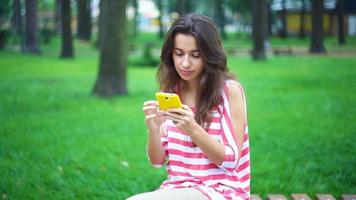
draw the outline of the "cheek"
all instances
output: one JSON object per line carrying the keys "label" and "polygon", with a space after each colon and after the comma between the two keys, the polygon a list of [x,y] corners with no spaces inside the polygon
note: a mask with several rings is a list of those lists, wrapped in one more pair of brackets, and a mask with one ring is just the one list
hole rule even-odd
{"label": "cheek", "polygon": [[172,56],[173,63],[175,67],[179,65],[180,59],[178,57],[174,56]]}
{"label": "cheek", "polygon": [[202,60],[197,60],[195,64],[195,66],[200,70],[198,71],[203,71],[204,67],[204,64]]}
{"label": "cheek", "polygon": [[176,70],[176,72],[179,66],[179,59],[175,58],[173,58],[173,66]]}

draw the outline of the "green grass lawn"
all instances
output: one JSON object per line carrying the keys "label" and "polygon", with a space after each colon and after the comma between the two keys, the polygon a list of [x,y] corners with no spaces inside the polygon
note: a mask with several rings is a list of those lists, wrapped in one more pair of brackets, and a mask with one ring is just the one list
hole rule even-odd
{"label": "green grass lawn", "polygon": [[[61,60],[57,58],[57,52],[46,46],[44,56],[29,56],[7,51],[0,52],[0,193],[3,199],[123,199],[133,194],[155,189],[166,177],[164,169],[154,169],[148,162],[145,154],[146,134],[141,108],[144,100],[153,99],[156,90],[155,75],[155,68],[130,67],[128,73],[129,95],[104,99],[90,95],[97,73],[98,57],[91,47],[80,44],[81,48],[75,60]],[[330,193],[338,197],[343,193],[356,193],[356,115],[356,60],[352,58],[341,58],[330,56],[306,56],[304,57],[272,57],[264,62],[254,62],[248,57],[230,57],[229,62],[230,69],[236,73],[244,86],[247,94],[252,166],[252,192],[262,195],[277,193],[288,195],[292,193],[307,193],[313,197],[318,193]]]}

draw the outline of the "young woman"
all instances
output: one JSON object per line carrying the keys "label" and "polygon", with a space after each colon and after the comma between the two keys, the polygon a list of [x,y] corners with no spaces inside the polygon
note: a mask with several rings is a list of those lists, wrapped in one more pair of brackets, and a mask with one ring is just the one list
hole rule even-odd
{"label": "young woman", "polygon": [[189,14],[175,21],[167,34],[161,53],[161,63],[157,75],[161,91],[177,93],[184,104],[182,109],[172,109],[164,111],[158,109],[158,103],[152,100],[144,102],[143,109],[147,126],[148,141],[147,151],[150,162],[157,167],[166,164],[168,177],[156,191],[140,194],[129,198],[130,200],[153,199],[192,199],[196,200],[203,199],[250,199],[250,172],[249,149],[245,100],[242,86],[229,74],[226,61],[226,56],[221,45],[219,34],[213,22],[205,16],[194,14]]}

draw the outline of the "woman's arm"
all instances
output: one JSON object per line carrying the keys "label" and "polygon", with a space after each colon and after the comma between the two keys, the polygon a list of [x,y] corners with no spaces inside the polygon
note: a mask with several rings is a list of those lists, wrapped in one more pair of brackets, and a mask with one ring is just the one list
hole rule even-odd
{"label": "woman's arm", "polygon": [[147,153],[148,157],[152,164],[157,165],[163,164],[165,160],[166,156],[166,153],[164,148],[161,142],[161,138],[164,134],[163,123],[162,117],[158,115],[157,111],[158,109],[158,105],[156,101],[146,101],[143,106],[143,110],[145,114],[145,122],[147,126],[147,136],[148,134],[147,143]]}
{"label": "woman's arm", "polygon": [[[235,140],[237,147],[237,149],[232,148],[230,144],[225,144],[218,142],[214,139],[201,127],[196,123],[194,119],[194,115],[189,106],[184,105],[182,109],[170,109],[168,112],[164,111],[158,111],[168,119],[173,120],[178,128],[182,130],[186,133],[190,135],[193,141],[207,156],[212,162],[219,166],[224,167],[224,161],[232,163],[236,166],[238,162],[239,156],[239,152],[241,152],[243,140],[243,136],[245,125],[245,112],[244,101],[242,91],[240,87],[237,83],[233,83],[228,85],[230,108],[226,108],[230,110],[231,118]],[[234,170],[234,167],[230,167],[226,170]]]}
{"label": "woman's arm", "polygon": [[230,110],[231,119],[234,137],[237,147],[237,151],[239,152],[234,152],[238,154],[237,156],[236,154],[237,159],[237,163],[238,163],[239,157],[240,152],[241,154],[244,138],[244,134],[246,123],[246,119],[245,101],[244,97],[243,90],[240,84],[234,81],[231,81],[228,85],[229,100]]}
{"label": "woman's arm", "polygon": [[164,163],[166,159],[166,152],[161,142],[161,137],[164,135],[163,124],[158,132],[159,133],[154,133],[149,131],[148,129],[147,133],[148,134],[147,145],[147,154],[149,158],[149,159],[153,165],[160,165]]}

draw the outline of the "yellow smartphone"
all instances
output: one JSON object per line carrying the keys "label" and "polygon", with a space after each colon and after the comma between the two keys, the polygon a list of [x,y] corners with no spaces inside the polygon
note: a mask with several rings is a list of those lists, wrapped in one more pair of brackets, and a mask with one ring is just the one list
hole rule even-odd
{"label": "yellow smartphone", "polygon": [[174,93],[170,93],[158,92],[156,94],[156,98],[158,102],[160,110],[166,110],[172,108],[182,108],[182,104],[178,95]]}

